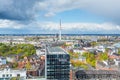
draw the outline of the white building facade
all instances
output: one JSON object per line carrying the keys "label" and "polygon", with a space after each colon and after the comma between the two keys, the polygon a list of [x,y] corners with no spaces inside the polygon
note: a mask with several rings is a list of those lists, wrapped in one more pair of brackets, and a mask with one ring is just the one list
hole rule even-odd
{"label": "white building facade", "polygon": [[4,70],[0,70],[0,80],[2,79],[3,80],[8,80],[12,78],[13,77],[20,77],[20,79],[25,80],[26,80],[26,70],[13,70],[9,68],[5,68]]}

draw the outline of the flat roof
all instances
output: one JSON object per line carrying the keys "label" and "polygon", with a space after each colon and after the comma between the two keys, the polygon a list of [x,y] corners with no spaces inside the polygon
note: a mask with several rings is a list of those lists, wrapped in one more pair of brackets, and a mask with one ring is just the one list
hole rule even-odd
{"label": "flat roof", "polygon": [[48,53],[49,54],[68,54],[65,50],[60,47],[47,47]]}
{"label": "flat roof", "polygon": [[104,74],[102,75],[107,74],[116,74],[120,75],[120,72],[115,70],[79,70],[75,73],[80,75],[83,74],[97,74],[95,75],[100,74]]}

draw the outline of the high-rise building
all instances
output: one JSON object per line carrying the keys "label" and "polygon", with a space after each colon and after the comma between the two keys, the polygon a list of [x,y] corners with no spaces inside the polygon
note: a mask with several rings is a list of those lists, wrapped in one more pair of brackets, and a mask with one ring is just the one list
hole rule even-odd
{"label": "high-rise building", "polygon": [[69,80],[70,74],[70,57],[68,53],[61,48],[59,47],[47,47],[46,52],[47,52],[46,57],[47,55],[46,60],[46,72],[47,80]]}

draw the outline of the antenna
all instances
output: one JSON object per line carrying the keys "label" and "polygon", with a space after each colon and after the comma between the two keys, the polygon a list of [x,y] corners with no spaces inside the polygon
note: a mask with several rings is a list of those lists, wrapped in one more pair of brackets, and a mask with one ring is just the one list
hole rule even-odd
{"label": "antenna", "polygon": [[60,20],[60,24],[59,35],[59,39],[61,42],[61,29],[62,31],[61,22],[61,18]]}

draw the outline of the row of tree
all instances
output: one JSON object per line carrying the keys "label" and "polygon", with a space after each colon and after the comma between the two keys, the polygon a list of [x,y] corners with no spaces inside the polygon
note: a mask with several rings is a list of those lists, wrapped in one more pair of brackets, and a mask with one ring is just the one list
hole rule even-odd
{"label": "row of tree", "polygon": [[73,67],[80,68],[88,69],[88,67],[85,63],[81,61],[71,59],[73,60],[70,61]]}
{"label": "row of tree", "polygon": [[86,62],[92,66],[93,67],[95,67],[96,63],[96,59],[94,54],[89,52],[87,52],[82,55],[85,57],[86,57]]}
{"label": "row of tree", "polygon": [[[108,60],[108,56],[107,52],[102,53],[98,53],[96,56],[94,53],[89,52],[85,52],[85,54],[84,52],[82,56],[86,58],[86,64],[88,64],[92,66],[93,67],[97,66],[96,65],[96,62],[97,60],[100,61]],[[81,53],[77,53],[69,52],[71,59],[71,64],[75,67],[80,67],[84,65],[85,67],[85,63],[80,61],[79,62],[80,54]]]}
{"label": "row of tree", "polygon": [[29,56],[34,54],[35,52],[36,54],[36,50],[34,46],[35,45],[27,44],[18,44],[14,45],[14,46],[1,43],[0,44],[0,56],[4,56],[4,57],[14,54],[23,54],[25,56]]}

